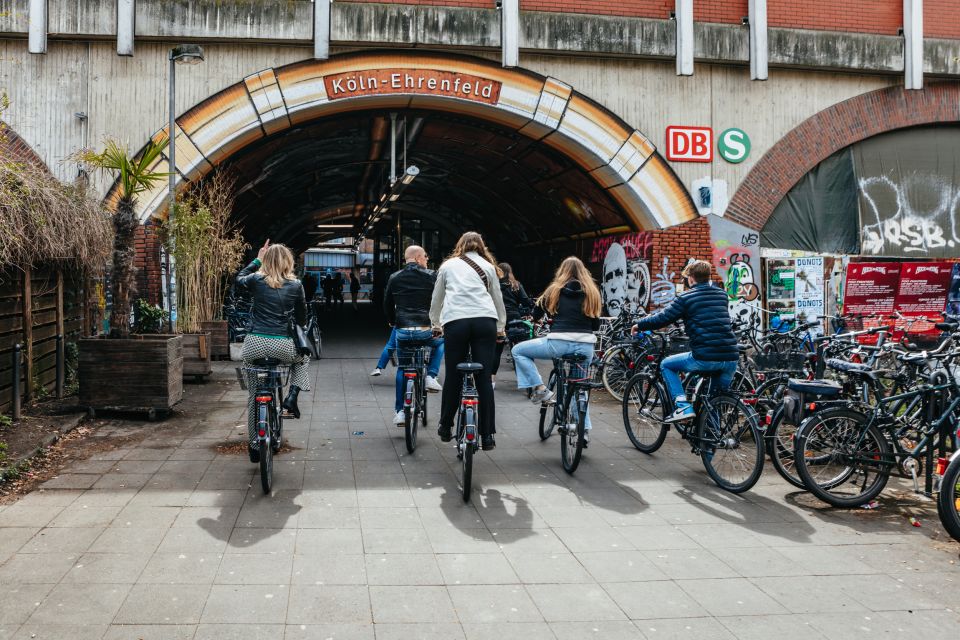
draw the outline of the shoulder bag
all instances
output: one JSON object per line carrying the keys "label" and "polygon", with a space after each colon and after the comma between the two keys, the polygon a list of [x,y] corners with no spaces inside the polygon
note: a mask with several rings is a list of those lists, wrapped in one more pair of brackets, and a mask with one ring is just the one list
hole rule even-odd
{"label": "shoulder bag", "polygon": [[[288,335],[292,339],[297,355],[306,355],[313,359],[319,359],[316,346],[309,338],[304,328],[297,323],[294,316],[294,310],[285,311]],[[283,297],[277,288],[277,294],[280,299],[282,309],[283,301]]]}
{"label": "shoulder bag", "polygon": [[489,281],[486,274],[480,266],[466,255],[461,255],[460,258],[462,260],[472,268],[478,275],[481,279],[485,287],[489,290]]}

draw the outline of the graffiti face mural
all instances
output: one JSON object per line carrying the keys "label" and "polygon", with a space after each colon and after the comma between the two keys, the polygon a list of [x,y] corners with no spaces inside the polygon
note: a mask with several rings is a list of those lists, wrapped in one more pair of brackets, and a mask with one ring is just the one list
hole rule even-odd
{"label": "graffiti face mural", "polygon": [[649,301],[650,285],[650,277],[649,268],[646,262],[641,260],[628,260],[627,265],[626,296],[631,312],[635,313],[641,309],[646,310]]}
{"label": "graffiti face mural", "polygon": [[626,278],[627,264],[625,251],[619,243],[613,243],[608,250],[604,259],[602,289],[603,299],[608,315],[615,316],[620,313],[626,299]]}
{"label": "graffiti face mural", "polygon": [[623,310],[634,312],[649,305],[651,285],[649,261],[652,250],[651,233],[640,232],[603,238],[594,241],[591,253],[591,263],[596,264],[602,261],[600,281],[605,313],[609,316],[616,316]]}

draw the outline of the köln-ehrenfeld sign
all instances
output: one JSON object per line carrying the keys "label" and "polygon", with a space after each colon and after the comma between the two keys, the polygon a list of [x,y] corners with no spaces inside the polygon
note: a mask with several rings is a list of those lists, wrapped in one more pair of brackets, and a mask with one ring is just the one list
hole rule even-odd
{"label": "k\u00f6ln-ehrenfeld sign", "polygon": [[463,99],[490,104],[497,104],[501,88],[501,82],[463,73],[454,73],[429,69],[415,70],[389,69],[372,69],[374,70],[355,71],[325,76],[324,81],[328,98],[332,100],[377,95],[402,94],[416,94],[442,96]]}

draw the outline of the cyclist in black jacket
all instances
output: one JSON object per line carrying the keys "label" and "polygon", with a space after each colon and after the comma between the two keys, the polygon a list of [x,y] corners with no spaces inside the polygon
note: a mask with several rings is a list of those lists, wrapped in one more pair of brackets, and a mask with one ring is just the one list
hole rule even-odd
{"label": "cyclist in black jacket", "polygon": [[522,285],[514,276],[511,265],[502,261],[498,266],[503,275],[499,281],[507,322],[506,328],[508,340],[499,340],[497,344],[493,368],[491,372],[493,385],[499,368],[504,348],[508,341],[511,323],[521,322],[523,317],[532,314],[533,304]]}
{"label": "cyclist in black jacket", "polygon": [[687,399],[679,376],[679,372],[716,372],[720,374],[717,381],[721,389],[729,388],[735,374],[739,357],[738,343],[732,329],[728,306],[728,296],[724,290],[710,283],[712,268],[709,262],[699,260],[689,263],[682,272],[690,288],[657,313],[640,319],[632,329],[633,333],[645,330],[658,329],[682,320],[684,324],[684,330],[690,341],[691,351],[664,358],[660,365],[668,392],[675,401],[676,409],[666,422],[679,422],[691,419],[695,416],[693,408]]}

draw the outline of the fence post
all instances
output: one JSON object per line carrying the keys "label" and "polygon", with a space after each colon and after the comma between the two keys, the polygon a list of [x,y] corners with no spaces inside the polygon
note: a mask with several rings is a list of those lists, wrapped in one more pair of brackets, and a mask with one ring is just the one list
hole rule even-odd
{"label": "fence post", "polygon": [[13,421],[19,421],[21,414],[21,396],[20,381],[21,345],[17,343],[13,346],[12,357],[12,365],[11,369],[12,375],[12,417]]}
{"label": "fence post", "polygon": [[24,382],[25,400],[29,401],[33,395],[33,355],[34,351],[33,346],[32,283],[32,270],[29,266],[24,269],[22,304],[22,330],[26,360],[24,368],[26,373]]}
{"label": "fence post", "polygon": [[56,396],[59,400],[64,397],[65,376],[65,363],[64,340],[63,334],[56,335]]}

